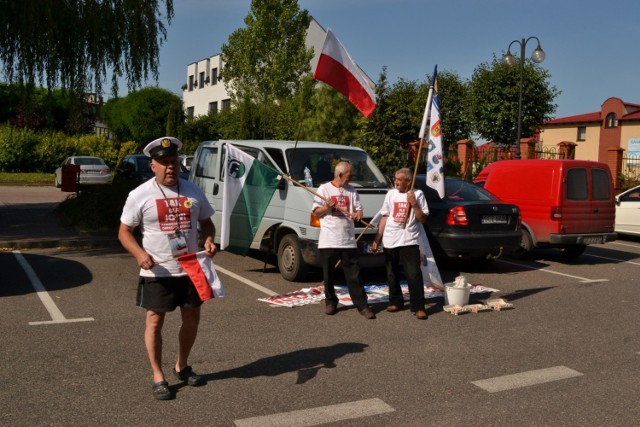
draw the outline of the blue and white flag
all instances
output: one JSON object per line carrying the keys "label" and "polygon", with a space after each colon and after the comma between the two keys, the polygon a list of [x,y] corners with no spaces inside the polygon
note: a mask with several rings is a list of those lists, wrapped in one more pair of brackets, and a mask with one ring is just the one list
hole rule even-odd
{"label": "blue and white flag", "polygon": [[434,70],[433,83],[433,95],[430,116],[428,147],[428,151],[426,156],[427,160],[426,162],[427,168],[426,182],[428,186],[436,190],[442,199],[445,193],[444,184],[444,177],[442,141],[440,112],[439,99],[437,91],[437,77]]}

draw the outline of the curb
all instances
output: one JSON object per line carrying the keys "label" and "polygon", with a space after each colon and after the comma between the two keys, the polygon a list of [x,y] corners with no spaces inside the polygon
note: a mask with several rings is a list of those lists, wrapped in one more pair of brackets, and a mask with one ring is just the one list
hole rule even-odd
{"label": "curb", "polygon": [[24,239],[12,241],[10,240],[0,241],[0,251],[6,251],[28,249],[41,249],[64,248],[93,248],[109,248],[122,247],[118,239],[111,237],[79,237],[77,238],[61,238],[53,239],[49,238],[35,239]]}

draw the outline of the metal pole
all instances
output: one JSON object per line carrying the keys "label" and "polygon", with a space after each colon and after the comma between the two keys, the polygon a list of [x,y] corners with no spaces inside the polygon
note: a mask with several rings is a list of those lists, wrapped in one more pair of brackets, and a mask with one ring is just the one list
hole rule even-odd
{"label": "metal pole", "polygon": [[520,78],[519,91],[518,114],[517,126],[516,145],[516,152],[515,156],[517,160],[521,159],[520,141],[521,137],[522,117],[522,110],[523,88],[523,77],[524,71],[525,51],[526,41],[523,37],[520,43],[521,47],[520,64]]}

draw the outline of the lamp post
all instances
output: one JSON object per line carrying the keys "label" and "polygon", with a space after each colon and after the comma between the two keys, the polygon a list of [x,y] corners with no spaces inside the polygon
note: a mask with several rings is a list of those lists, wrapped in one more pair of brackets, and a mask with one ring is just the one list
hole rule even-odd
{"label": "lamp post", "polygon": [[507,65],[512,66],[515,64],[516,60],[510,51],[511,46],[515,43],[520,45],[520,74],[519,91],[518,114],[516,144],[516,160],[521,158],[520,144],[522,121],[522,109],[523,87],[523,82],[526,44],[531,40],[535,39],[537,43],[537,48],[532,52],[531,58],[535,63],[539,63],[543,62],[545,58],[545,54],[540,45],[539,38],[532,36],[527,39],[523,38],[520,40],[514,40],[509,44],[507,53],[504,55],[503,60]]}

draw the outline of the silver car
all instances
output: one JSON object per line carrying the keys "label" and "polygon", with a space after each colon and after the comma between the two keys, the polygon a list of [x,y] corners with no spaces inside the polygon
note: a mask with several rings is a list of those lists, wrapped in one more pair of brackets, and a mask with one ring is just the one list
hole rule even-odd
{"label": "silver car", "polygon": [[83,156],[70,156],[55,170],[55,176],[54,183],[57,188],[60,188],[62,184],[63,167],[67,165],[80,165],[79,185],[97,185],[112,184],[113,176],[110,169],[101,158],[97,157]]}

